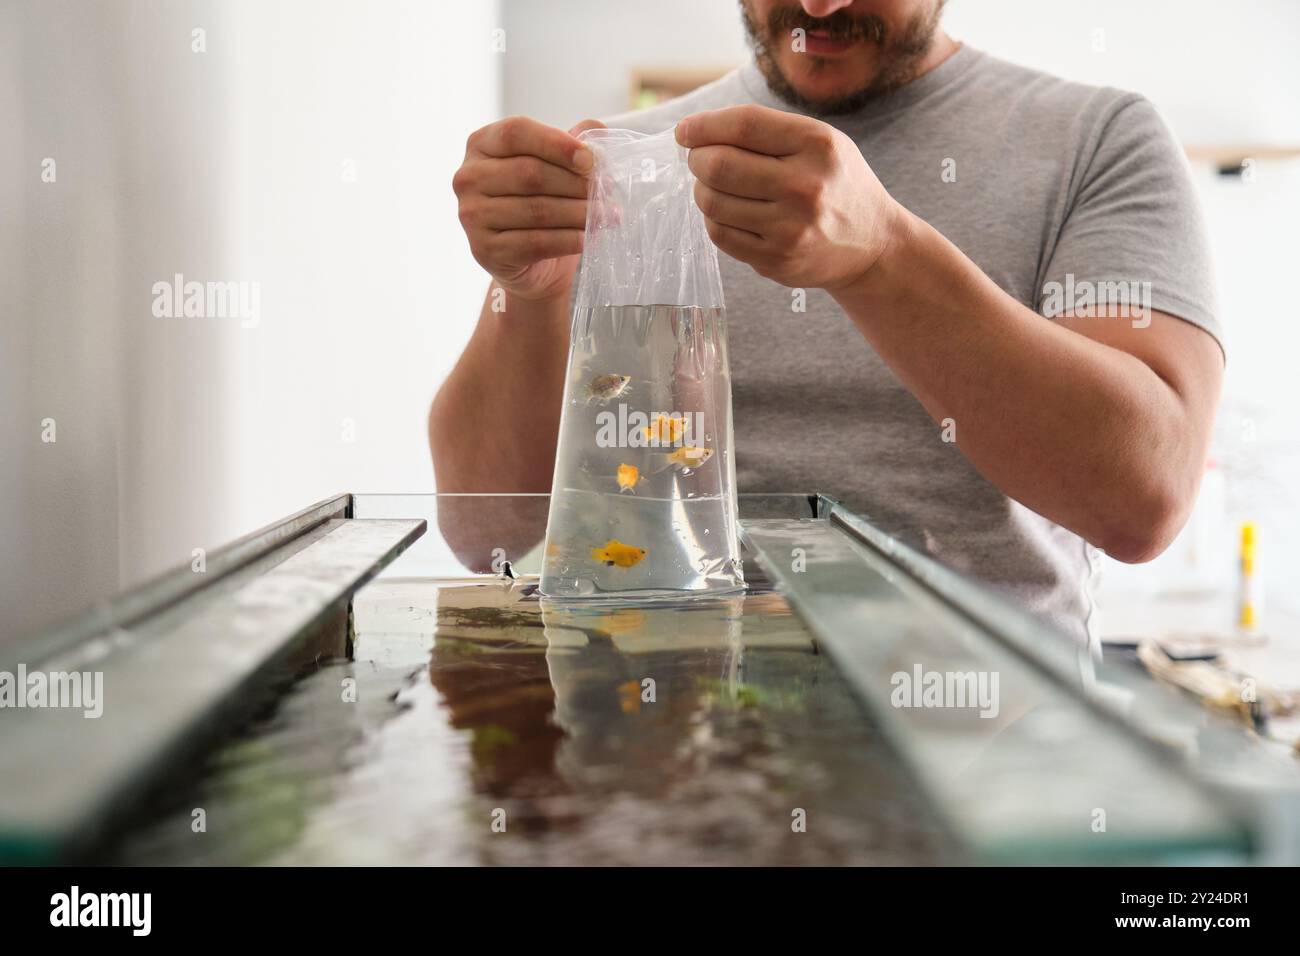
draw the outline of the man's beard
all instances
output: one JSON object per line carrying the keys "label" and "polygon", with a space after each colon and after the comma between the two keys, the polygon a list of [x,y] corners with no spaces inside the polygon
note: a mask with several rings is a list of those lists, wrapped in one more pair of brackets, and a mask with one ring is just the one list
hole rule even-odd
{"label": "man's beard", "polygon": [[[852,14],[843,8],[824,18],[810,17],[799,5],[776,7],[760,30],[746,0],[740,0],[742,19],[759,68],[773,94],[803,112],[823,116],[855,112],[869,102],[909,82],[919,74],[920,62],[929,51],[939,24],[943,0],[934,4],[933,8],[914,17],[898,32],[891,33],[884,21],[873,14]],[[879,69],[866,86],[846,95],[830,99],[812,100],[800,94],[781,71],[771,50],[774,44],[788,42],[795,28],[811,31],[826,31],[832,39],[864,40],[876,45],[880,59]]]}

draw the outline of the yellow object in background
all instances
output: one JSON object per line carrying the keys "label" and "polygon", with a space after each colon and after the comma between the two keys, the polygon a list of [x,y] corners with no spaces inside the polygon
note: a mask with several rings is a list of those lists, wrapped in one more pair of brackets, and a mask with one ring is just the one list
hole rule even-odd
{"label": "yellow object in background", "polygon": [[1237,624],[1240,631],[1247,632],[1254,632],[1258,626],[1261,600],[1260,582],[1256,572],[1256,529],[1253,522],[1244,522],[1241,526],[1239,560],[1239,586]]}

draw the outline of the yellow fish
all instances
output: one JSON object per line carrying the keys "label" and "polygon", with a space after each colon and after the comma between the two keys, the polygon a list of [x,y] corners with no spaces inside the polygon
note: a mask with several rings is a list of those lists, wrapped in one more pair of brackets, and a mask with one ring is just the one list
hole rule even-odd
{"label": "yellow fish", "polygon": [[643,428],[642,433],[648,441],[664,444],[671,444],[677,441],[682,435],[686,426],[686,420],[684,416],[669,416],[661,414],[656,416],[652,424]]}
{"label": "yellow fish", "polygon": [[620,706],[623,713],[628,714],[635,713],[640,710],[641,696],[641,683],[635,679],[618,686],[620,701]]}
{"label": "yellow fish", "polygon": [[639,609],[632,608],[630,609],[621,609],[607,615],[602,615],[599,621],[600,628],[612,636],[616,636],[636,632],[645,626],[645,614]]}
{"label": "yellow fish", "polygon": [[610,539],[605,546],[591,549],[591,559],[605,564],[611,567],[616,566],[624,568],[630,568],[640,562],[648,552],[644,549],[625,544],[615,539]]}
{"label": "yellow fish", "polygon": [[633,490],[640,479],[639,469],[635,465],[627,464],[620,464],[617,470],[617,482],[620,488],[620,492]]}
{"label": "yellow fish", "polygon": [[712,449],[694,446],[683,446],[666,455],[669,464],[688,469],[698,469],[711,458],[713,453]]}

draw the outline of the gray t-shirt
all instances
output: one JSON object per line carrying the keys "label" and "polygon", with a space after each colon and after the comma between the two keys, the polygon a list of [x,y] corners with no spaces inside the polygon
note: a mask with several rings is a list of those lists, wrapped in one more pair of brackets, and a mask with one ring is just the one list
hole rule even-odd
{"label": "gray t-shirt", "polygon": [[[1039,313],[1086,305],[1085,284],[1149,282],[1149,307],[1190,321],[1220,338],[1205,232],[1182,151],[1149,102],[1135,93],[1080,85],[1004,62],[964,45],[933,71],[851,115],[829,120],[854,140],[889,194],[952,241],[1006,292]],[[1081,538],[1013,501],[980,475],[888,368],[827,293],[809,289],[804,312],[792,311],[792,292],[726,255],[719,255],[729,318],[737,479],[741,492],[819,491],[839,499],[880,527],[948,565],[993,585],[1082,641],[1093,641],[1091,580],[1101,556]],[[609,125],[655,133],[700,110],[753,102],[786,110],[752,63],[692,93],[644,111],[608,118]]]}

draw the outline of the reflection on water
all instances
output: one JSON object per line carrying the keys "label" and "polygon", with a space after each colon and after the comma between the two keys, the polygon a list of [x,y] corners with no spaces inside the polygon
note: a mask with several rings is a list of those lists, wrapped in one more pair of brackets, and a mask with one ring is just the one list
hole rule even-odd
{"label": "reflection on water", "polygon": [[[953,859],[951,850],[907,775],[862,714],[827,659],[816,652],[803,625],[775,592],[645,607],[541,604],[516,582],[457,585],[381,579],[357,596],[354,659],[325,664],[296,682],[268,714],[216,752],[190,781],[161,796],[141,827],[113,850],[114,862],[301,863],[920,863]],[[195,810],[203,809],[207,832],[195,832]]]}

